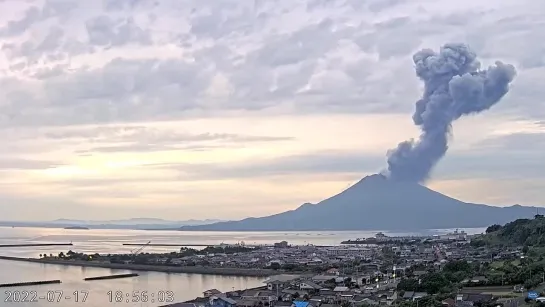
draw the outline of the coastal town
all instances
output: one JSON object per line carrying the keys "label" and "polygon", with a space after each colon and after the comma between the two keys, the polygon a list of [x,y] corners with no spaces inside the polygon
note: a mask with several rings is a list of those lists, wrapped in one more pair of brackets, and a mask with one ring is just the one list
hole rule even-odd
{"label": "coastal town", "polygon": [[[266,280],[262,288],[223,292],[216,289],[211,289],[203,293],[203,297],[189,302],[167,306],[200,307],[232,307],[236,306],[251,307],[257,306],[314,307],[394,305],[407,306],[518,306],[524,284],[511,285],[506,276],[499,282],[481,275],[471,275],[485,272],[487,267],[493,262],[519,261],[524,254],[520,248],[508,249],[494,249],[471,246],[469,236],[462,232],[432,239],[426,243],[418,242],[419,238],[390,238],[380,234],[375,238],[386,244],[379,246],[351,246],[329,247],[300,246],[290,247],[284,241],[269,249],[254,251],[234,262],[239,264],[246,261],[247,265],[274,267],[284,271],[305,271],[299,274],[281,274],[273,276]],[[448,272],[456,274],[462,289],[449,288],[455,283],[439,278]]]}
{"label": "coastal town", "polygon": [[[210,289],[194,300],[164,306],[203,307],[253,307],[272,306],[299,307],[347,307],[383,305],[406,306],[514,306],[541,302],[545,279],[545,264],[541,250],[523,245],[486,244],[487,236],[470,236],[461,230],[446,234],[433,236],[407,237],[390,237],[378,232],[373,238],[349,240],[335,246],[291,245],[286,240],[269,246],[247,246],[242,243],[234,244],[223,244],[197,249],[183,247],[177,252],[162,254],[137,253],[122,255],[89,255],[72,252],[56,255],[41,255],[41,260],[110,265],[141,266],[146,269],[161,268],[172,272],[192,268],[197,272],[215,274],[226,272],[233,275],[242,274],[268,277],[260,288],[248,289]],[[493,225],[486,231],[493,233],[503,226]],[[534,300],[527,298],[535,292]]]}
{"label": "coastal town", "polygon": [[[458,273],[464,263],[479,265],[475,273],[484,272],[481,267],[492,262],[518,260],[524,253],[519,249],[502,249],[476,248],[471,245],[469,236],[462,232],[436,238],[426,243],[416,241],[422,238],[390,238],[380,234],[375,238],[386,244],[379,246],[351,246],[329,247],[301,246],[290,247],[284,241],[269,249],[254,251],[233,261],[233,266],[241,264],[277,268],[283,272],[292,271],[304,272],[297,274],[281,274],[273,276],[266,280],[261,288],[238,291],[223,292],[216,289],[211,289],[203,293],[203,297],[183,304],[175,304],[167,306],[201,307],[210,306],[232,307],[236,306],[251,307],[257,306],[314,307],[393,305],[420,306],[495,306],[499,304],[518,304],[514,298],[519,297],[524,288],[523,284],[512,286],[505,280],[499,284],[493,280],[488,280],[485,276],[471,275],[473,268],[464,268],[465,275],[459,277],[462,290],[456,289],[456,295],[451,295],[455,289],[448,289],[453,284],[446,281],[436,280],[441,272],[448,270]],[[223,261],[214,254],[217,263]],[[394,243],[405,240],[406,243]]]}

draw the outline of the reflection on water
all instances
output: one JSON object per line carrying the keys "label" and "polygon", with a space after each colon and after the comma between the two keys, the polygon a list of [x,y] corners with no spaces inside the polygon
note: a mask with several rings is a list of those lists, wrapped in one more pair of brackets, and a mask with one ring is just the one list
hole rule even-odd
{"label": "reflection on water", "polygon": [[[110,280],[82,281],[87,277],[126,273],[130,271],[68,266],[51,265],[6,261],[0,261],[0,283],[19,282],[41,280],[62,280],[62,284],[56,284],[16,288],[0,288],[0,306],[48,306],[53,305],[45,300],[38,303],[5,303],[6,291],[36,291],[39,296],[47,295],[47,291],[62,291],[64,297],[76,292],[88,291],[89,295],[84,306],[102,307],[110,305],[108,291],[121,291],[127,293],[147,291],[151,301],[144,303],[123,302],[123,306],[160,306],[159,302],[151,302],[152,292],[156,297],[160,291],[173,291],[175,301],[182,301],[201,296],[203,291],[214,288],[224,291],[229,291],[235,289],[243,289],[262,285],[263,278],[239,277],[192,274],[171,274],[151,272],[136,272],[141,276],[129,278]],[[60,303],[55,302],[54,306],[76,306],[71,295],[71,300],[62,299]]]}
{"label": "reflection on water", "polygon": [[[57,254],[61,251],[65,252],[70,248],[77,252],[90,253],[129,253],[138,246],[122,246],[122,243],[145,243],[149,241],[156,244],[178,243],[183,244],[213,244],[245,242],[247,244],[270,244],[284,240],[292,244],[338,245],[343,240],[374,236],[379,231],[360,231],[294,232],[192,232],[170,231],[120,230],[80,230],[37,228],[10,228],[0,227],[0,244],[21,243],[47,243],[51,242],[66,243],[72,242],[75,246],[30,248],[22,249],[0,249],[0,254],[27,257],[36,257],[41,253],[50,253]],[[425,235],[445,233],[454,229],[445,229],[443,230],[426,230],[411,232],[398,232],[380,231],[389,236],[404,235]],[[150,247],[145,248],[145,252],[169,252],[179,250],[175,247]],[[470,234],[484,232],[484,228],[469,228],[464,230]]]}

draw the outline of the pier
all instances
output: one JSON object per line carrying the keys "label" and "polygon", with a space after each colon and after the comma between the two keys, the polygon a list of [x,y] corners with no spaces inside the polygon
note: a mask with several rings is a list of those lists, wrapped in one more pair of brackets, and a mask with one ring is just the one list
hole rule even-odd
{"label": "pier", "polygon": [[12,287],[31,286],[38,285],[55,284],[59,284],[62,282],[59,280],[49,280],[45,281],[38,281],[28,282],[10,283],[0,284],[0,288],[8,287]]}
{"label": "pier", "polygon": [[29,244],[0,244],[0,248],[19,247],[35,247],[54,246],[73,246],[73,244],[71,243],[42,243],[44,244],[36,243],[33,243]]}
{"label": "pier", "polygon": [[121,274],[102,276],[92,277],[84,278],[85,281],[101,280],[114,279],[127,278],[131,277],[135,277],[139,276],[138,274],[134,273],[131,273],[127,274]]}

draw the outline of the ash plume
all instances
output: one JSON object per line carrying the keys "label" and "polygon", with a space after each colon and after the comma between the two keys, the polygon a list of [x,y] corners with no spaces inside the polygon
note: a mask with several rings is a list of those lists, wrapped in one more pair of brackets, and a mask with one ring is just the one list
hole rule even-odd
{"label": "ash plume", "polygon": [[394,149],[388,151],[387,156],[388,169],[387,176],[392,179],[406,181],[421,182],[426,180],[435,164],[444,156],[448,149],[448,141],[453,121],[465,115],[482,112],[488,109],[498,102],[508,92],[510,83],[516,75],[515,67],[498,61],[485,70],[481,70],[475,54],[465,44],[447,44],[440,48],[439,54],[429,49],[422,50],[412,55],[417,75],[425,84],[423,97],[416,102],[415,111],[412,117],[414,124],[420,127],[421,134],[417,141],[413,139],[402,142]]}

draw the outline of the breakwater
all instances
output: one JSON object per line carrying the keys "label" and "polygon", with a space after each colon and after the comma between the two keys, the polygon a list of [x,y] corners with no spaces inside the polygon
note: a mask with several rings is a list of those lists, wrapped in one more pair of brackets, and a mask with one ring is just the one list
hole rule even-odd
{"label": "breakwater", "polygon": [[172,273],[204,274],[211,275],[239,276],[258,277],[265,277],[279,274],[277,271],[266,269],[230,268],[221,267],[189,266],[168,266],[150,265],[134,264],[116,263],[102,262],[49,259],[24,258],[16,257],[0,256],[0,260],[18,261],[58,265],[65,265],[85,267],[93,267],[124,270],[143,271],[150,271]]}
{"label": "breakwater", "polygon": [[71,243],[45,243],[43,244],[0,244],[0,248],[17,247],[34,247],[53,246],[73,246],[73,244]]}
{"label": "breakwater", "polygon": [[131,273],[127,274],[121,274],[111,275],[92,277],[84,278],[85,281],[102,280],[113,279],[126,278],[131,277],[135,277],[139,276],[138,274],[134,273]]}
{"label": "breakwater", "polygon": [[55,284],[59,284],[62,282],[59,280],[49,280],[45,281],[38,281],[28,282],[10,283],[0,284],[0,288],[7,287],[13,287],[32,286],[36,285]]}

